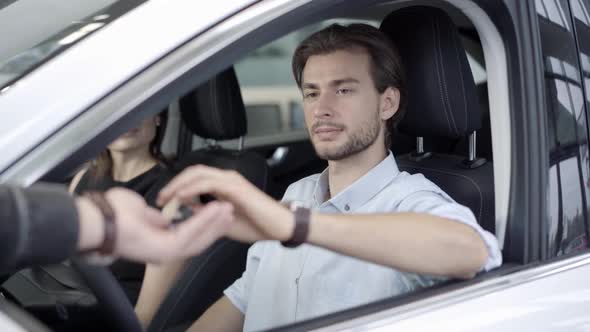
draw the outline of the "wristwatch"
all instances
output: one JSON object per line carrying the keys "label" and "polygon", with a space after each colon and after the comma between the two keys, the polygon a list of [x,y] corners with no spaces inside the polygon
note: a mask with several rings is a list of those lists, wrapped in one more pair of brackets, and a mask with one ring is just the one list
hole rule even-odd
{"label": "wristwatch", "polygon": [[309,205],[299,201],[293,201],[291,202],[284,202],[283,204],[287,206],[294,216],[295,225],[293,233],[290,239],[286,241],[282,241],[281,244],[285,247],[289,248],[293,248],[297,247],[306,241],[309,233],[309,227],[311,212]]}

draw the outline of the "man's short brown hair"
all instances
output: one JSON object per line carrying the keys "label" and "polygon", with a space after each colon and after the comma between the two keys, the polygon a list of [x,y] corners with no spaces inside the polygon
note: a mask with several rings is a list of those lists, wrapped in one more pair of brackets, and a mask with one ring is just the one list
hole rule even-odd
{"label": "man's short brown hair", "polygon": [[294,53],[292,61],[293,75],[300,89],[302,85],[302,73],[309,57],[316,55],[323,55],[342,50],[351,50],[362,48],[369,54],[371,61],[371,76],[376,89],[379,93],[383,93],[389,86],[398,89],[400,93],[399,109],[386,123],[387,130],[385,144],[389,149],[391,141],[390,136],[405,113],[406,96],[405,77],[400,57],[395,47],[388,37],[375,27],[365,24],[353,24],[346,26],[335,24],[312,34],[299,44]]}

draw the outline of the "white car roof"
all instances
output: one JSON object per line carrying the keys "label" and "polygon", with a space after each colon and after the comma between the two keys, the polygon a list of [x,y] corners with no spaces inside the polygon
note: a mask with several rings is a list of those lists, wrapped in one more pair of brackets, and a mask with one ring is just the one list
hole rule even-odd
{"label": "white car roof", "polygon": [[0,122],[0,171],[5,168],[71,119],[149,65],[188,40],[228,16],[251,4],[255,0],[219,0],[205,4],[199,1],[181,0],[172,2],[165,0],[153,0],[147,2],[86,38],[44,64],[14,84],[0,91],[0,107],[2,118]]}

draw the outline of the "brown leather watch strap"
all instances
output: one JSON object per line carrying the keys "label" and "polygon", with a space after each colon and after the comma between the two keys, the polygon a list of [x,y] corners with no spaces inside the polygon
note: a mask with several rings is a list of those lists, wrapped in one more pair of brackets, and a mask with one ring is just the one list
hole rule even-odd
{"label": "brown leather watch strap", "polygon": [[109,202],[106,199],[103,193],[94,191],[89,191],[82,194],[86,197],[93,203],[95,204],[100,211],[103,217],[104,229],[104,238],[100,247],[88,251],[98,251],[102,255],[108,255],[112,254],[115,248],[116,238],[116,233],[115,214],[113,209]]}
{"label": "brown leather watch strap", "polygon": [[308,236],[311,211],[310,209],[301,205],[296,202],[291,202],[289,206],[290,210],[293,212],[295,221],[295,226],[292,237],[289,240],[281,242],[282,245],[289,248],[294,248],[306,242]]}

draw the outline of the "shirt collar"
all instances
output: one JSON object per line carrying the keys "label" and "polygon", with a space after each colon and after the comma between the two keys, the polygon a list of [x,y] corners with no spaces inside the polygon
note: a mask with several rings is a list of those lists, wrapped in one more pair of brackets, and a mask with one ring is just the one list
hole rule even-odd
{"label": "shirt collar", "polygon": [[[394,157],[390,150],[388,156],[364,175],[327,202],[335,206],[339,211],[344,213],[354,211],[371,199],[379,192],[399,174],[399,170]],[[316,183],[314,191],[314,199],[317,206],[321,206],[329,195],[329,185],[328,176],[329,168],[326,168],[320,175]]]}

